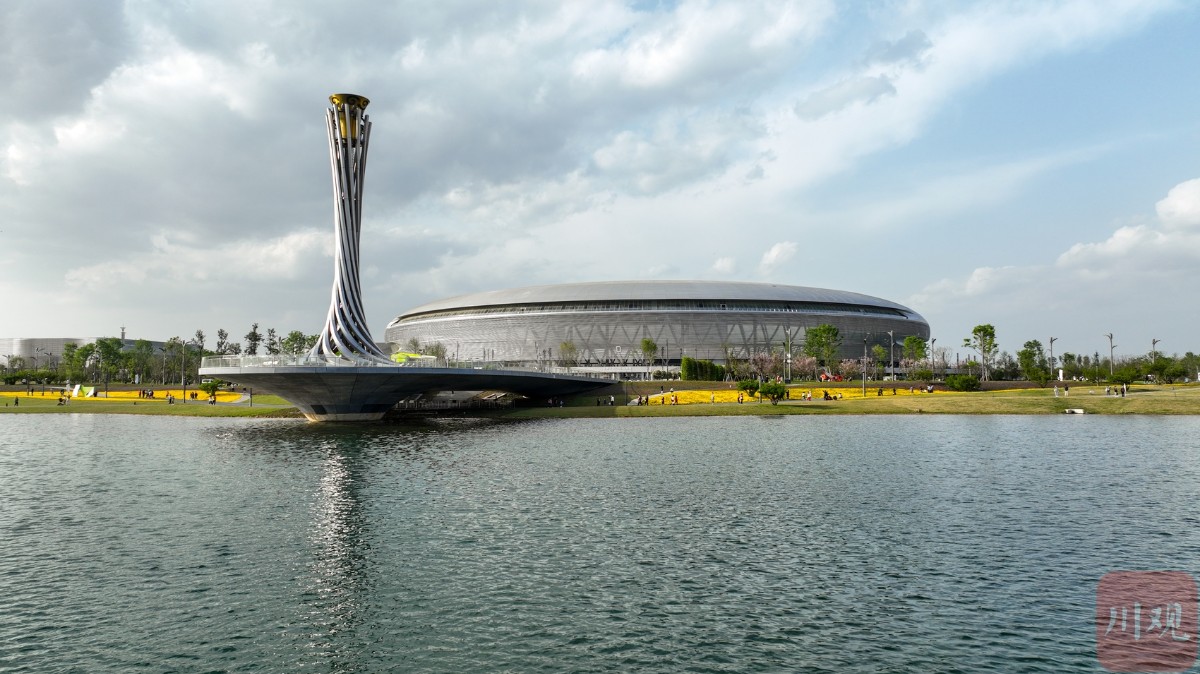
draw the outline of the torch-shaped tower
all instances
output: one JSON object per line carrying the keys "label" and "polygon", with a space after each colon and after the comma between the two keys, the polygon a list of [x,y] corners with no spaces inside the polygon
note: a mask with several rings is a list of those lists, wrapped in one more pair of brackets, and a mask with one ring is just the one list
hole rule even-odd
{"label": "torch-shaped tower", "polygon": [[333,185],[335,238],[334,273],[331,301],[325,326],[310,354],[350,360],[360,364],[394,364],[376,345],[371,336],[362,306],[359,263],[362,193],[371,124],[364,110],[370,102],[366,97],[353,94],[334,94],[329,97],[332,105],[327,111],[327,125]]}

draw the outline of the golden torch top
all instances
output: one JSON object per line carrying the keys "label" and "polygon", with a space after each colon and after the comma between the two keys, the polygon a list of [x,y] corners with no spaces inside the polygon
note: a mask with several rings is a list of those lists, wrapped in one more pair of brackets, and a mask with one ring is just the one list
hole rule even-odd
{"label": "golden torch top", "polygon": [[[363,112],[369,103],[369,99],[361,95],[345,93],[337,93],[329,96],[330,102],[334,105],[338,121],[340,137],[344,139],[357,140],[359,122]],[[347,106],[349,107],[350,119],[347,119]]]}

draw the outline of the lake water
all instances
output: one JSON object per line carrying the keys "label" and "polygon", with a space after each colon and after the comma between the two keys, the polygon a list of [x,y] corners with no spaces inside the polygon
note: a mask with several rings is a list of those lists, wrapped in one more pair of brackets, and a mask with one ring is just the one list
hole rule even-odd
{"label": "lake water", "polygon": [[0,415],[0,670],[24,672],[628,672],[1096,671],[1096,584],[1106,571],[1200,568],[1198,419],[1133,417],[863,417],[673,418],[512,422],[457,420],[415,425],[318,425],[301,422],[80,415]]}

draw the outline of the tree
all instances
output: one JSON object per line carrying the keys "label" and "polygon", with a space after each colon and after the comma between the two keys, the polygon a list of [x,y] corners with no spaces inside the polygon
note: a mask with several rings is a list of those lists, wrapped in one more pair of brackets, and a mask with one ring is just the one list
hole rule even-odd
{"label": "tree", "polygon": [[784,363],[782,354],[778,352],[759,351],[752,356],[750,360],[751,371],[757,377],[764,379],[781,374]]}
{"label": "tree", "polygon": [[816,358],[805,355],[794,356],[792,366],[794,378],[809,380],[815,380],[818,363]]}
{"label": "tree", "polygon": [[96,339],[95,345],[99,354],[102,379],[106,381],[110,380],[126,365],[122,352],[124,344],[121,339],[113,337]]}
{"label": "tree", "polygon": [[253,356],[257,355],[258,346],[262,341],[262,336],[258,331],[258,323],[253,323],[252,326],[251,331],[244,336],[246,343],[245,353],[248,355]]}
{"label": "tree", "polygon": [[843,359],[839,365],[839,372],[847,379],[856,379],[862,372],[861,361],[857,359]]}
{"label": "tree", "polygon": [[1121,364],[1121,366],[1115,369],[1108,381],[1118,384],[1130,385],[1137,380],[1139,374],[1138,369],[1133,363],[1126,362]]}
{"label": "tree", "polygon": [[153,369],[153,362],[154,350],[152,345],[148,340],[140,339],[135,342],[129,355],[133,371],[137,375],[137,379],[139,383],[147,381]]}
{"label": "tree", "polygon": [[752,396],[759,390],[760,382],[756,379],[743,379],[738,382],[738,390],[745,392]]}
{"label": "tree", "polygon": [[988,324],[976,325],[972,332],[972,337],[964,339],[964,347],[971,348],[979,355],[983,381],[989,380],[989,368],[998,350],[994,326]]}
{"label": "tree", "polygon": [[1017,354],[1017,358],[1020,369],[1026,379],[1043,387],[1051,379],[1051,374],[1046,356],[1043,350],[1043,346],[1039,340],[1031,340],[1026,342]]}
{"label": "tree", "polygon": [[89,343],[78,347],[75,357],[82,372],[80,379],[86,379],[90,370],[92,370],[93,382],[98,371],[92,368],[98,366],[98,357],[96,357],[96,347],[94,343]]}
{"label": "tree", "polygon": [[1015,358],[1006,351],[1002,351],[993,361],[991,372],[992,379],[1001,380],[1015,380],[1019,378],[1020,374],[1020,368]]}
{"label": "tree", "polygon": [[175,367],[180,367],[183,361],[183,343],[180,337],[174,335],[164,343],[163,352],[164,363],[162,384],[166,384],[169,378],[173,378],[174,373],[178,371],[171,368]]}
{"label": "tree", "polygon": [[723,342],[722,347],[724,358],[726,373],[726,378],[730,380],[736,380],[740,379],[747,369],[743,360],[739,358],[731,345]]}
{"label": "tree", "polygon": [[215,355],[224,355],[232,353],[228,339],[228,332],[223,329],[218,329],[217,334],[217,340],[215,348]]}
{"label": "tree", "polygon": [[306,336],[300,330],[293,330],[282,339],[280,344],[281,352],[291,355],[298,355],[307,351],[312,346],[308,345]]}
{"label": "tree", "polygon": [[281,343],[274,328],[269,328],[267,332],[265,349],[268,355],[278,355],[281,351]]}
{"label": "tree", "polygon": [[770,381],[761,385],[758,389],[759,394],[770,399],[772,405],[777,405],[779,401],[786,395],[787,389],[782,383]]}
{"label": "tree", "polygon": [[1153,359],[1147,366],[1147,370],[1149,374],[1153,375],[1155,381],[1162,383],[1171,383],[1184,377],[1187,371],[1182,363],[1175,359],[1156,353]]}
{"label": "tree", "polygon": [[917,366],[909,371],[909,378],[912,380],[926,381],[927,382],[934,378],[934,373],[932,369],[927,366]]}
{"label": "tree", "polygon": [[197,329],[194,335],[194,340],[203,355],[205,347],[206,336],[203,330]]}
{"label": "tree", "polygon": [[1080,357],[1076,354],[1066,352],[1061,356],[1061,360],[1064,376],[1072,379],[1084,375],[1084,366]]}
{"label": "tree", "polygon": [[888,349],[879,344],[875,344],[871,349],[873,359],[877,366],[877,377],[882,378],[883,363],[888,359]]}
{"label": "tree", "polygon": [[427,346],[425,352],[426,355],[434,356],[439,362],[445,363],[447,358],[447,349],[441,342],[435,342],[432,344]]}
{"label": "tree", "polygon": [[832,367],[842,341],[838,328],[830,324],[822,324],[806,330],[803,349],[804,354],[817,359],[823,366]]}
{"label": "tree", "polygon": [[64,377],[69,380],[79,381],[83,375],[83,369],[79,360],[78,353],[79,345],[72,343],[68,343],[64,345],[60,366]]}
{"label": "tree", "polygon": [[947,376],[946,383],[947,387],[955,391],[978,391],[980,388],[980,380],[976,377],[972,375],[963,375],[956,374]]}
{"label": "tree", "polygon": [[653,363],[658,351],[658,345],[651,338],[647,337],[641,340],[640,347],[643,356],[648,364]]}
{"label": "tree", "polygon": [[578,366],[579,354],[579,349],[573,341],[568,340],[563,342],[559,345],[560,361],[562,366],[568,368]]}
{"label": "tree", "polygon": [[1180,359],[1180,363],[1183,367],[1185,372],[1183,376],[1191,377],[1200,375],[1200,356],[1194,353],[1189,351]]}
{"label": "tree", "polygon": [[907,360],[912,361],[919,361],[924,360],[927,356],[927,344],[925,339],[915,335],[906,336],[902,344],[902,357]]}

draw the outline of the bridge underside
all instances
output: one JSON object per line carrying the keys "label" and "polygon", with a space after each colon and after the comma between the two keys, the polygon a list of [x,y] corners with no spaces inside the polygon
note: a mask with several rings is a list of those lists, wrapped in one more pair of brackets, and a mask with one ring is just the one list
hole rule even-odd
{"label": "bridge underside", "polygon": [[534,397],[556,397],[581,393],[612,384],[610,380],[519,371],[405,367],[283,367],[256,366],[252,367],[206,367],[200,369],[199,375],[224,379],[263,393],[278,395],[293,404],[311,421],[368,421],[380,419],[402,399],[413,395],[443,391],[482,390],[503,391]]}

